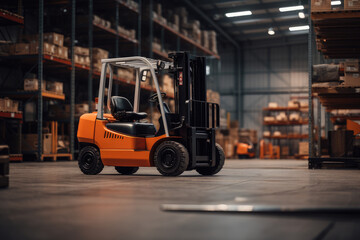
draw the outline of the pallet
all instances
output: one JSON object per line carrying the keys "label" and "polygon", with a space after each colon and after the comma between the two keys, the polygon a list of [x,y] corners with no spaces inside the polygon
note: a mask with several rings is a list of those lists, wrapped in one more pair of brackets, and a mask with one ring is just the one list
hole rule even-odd
{"label": "pallet", "polygon": [[358,167],[360,170],[360,157],[315,157],[313,158],[309,158],[308,161],[308,168],[311,169],[321,169],[324,165],[329,164],[333,165],[334,164],[340,165],[338,164],[340,164],[346,167]]}
{"label": "pallet", "polygon": [[41,158],[41,162],[42,161],[49,159],[53,161],[57,161],[59,157],[60,158],[68,158],[69,161],[72,161],[73,159],[73,157],[71,153],[58,153],[54,154],[42,154]]}

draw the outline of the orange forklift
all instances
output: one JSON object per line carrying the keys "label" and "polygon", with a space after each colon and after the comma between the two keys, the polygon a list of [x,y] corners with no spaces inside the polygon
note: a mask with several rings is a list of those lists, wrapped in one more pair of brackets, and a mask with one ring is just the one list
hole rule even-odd
{"label": "orange forklift", "polygon": [[[169,53],[169,57],[174,62],[167,62],[141,57],[130,57],[107,59],[103,59],[100,80],[97,108],[96,112],[84,114],[80,118],[77,135],[80,146],[78,161],[79,167],[84,174],[93,175],[100,173],[105,166],[114,166],[117,172],[126,175],[131,175],[138,171],[139,167],[155,167],[163,176],[178,176],[186,170],[194,170],[203,175],[213,175],[219,172],[224,165],[225,157],[223,150],[215,141],[215,130],[219,125],[219,104],[206,102],[205,58],[192,56],[186,52]],[[136,73],[136,79],[133,104],[123,96],[112,96],[113,72],[117,67],[134,69]],[[161,116],[158,120],[160,126],[157,130],[153,124],[142,121],[147,117],[147,113],[139,112],[139,106],[141,94],[141,81],[147,81],[149,72],[155,86],[156,92],[150,96],[149,102],[156,103]],[[169,74],[174,79],[175,107],[175,112],[171,112],[168,106],[162,99],[167,95],[160,91],[157,75]],[[104,106],[106,85],[108,89],[106,110]],[[110,74],[106,74],[108,67]]]}

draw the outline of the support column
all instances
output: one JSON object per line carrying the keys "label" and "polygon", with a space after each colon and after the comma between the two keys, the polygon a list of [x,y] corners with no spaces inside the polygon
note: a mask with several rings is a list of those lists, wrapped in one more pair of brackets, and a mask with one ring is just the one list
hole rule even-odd
{"label": "support column", "polygon": [[40,162],[43,151],[42,152],[43,146],[43,139],[42,135],[43,121],[43,102],[42,93],[43,71],[43,40],[44,8],[44,0],[39,0],[39,4],[38,33],[38,39],[39,43],[38,54],[38,109],[38,114],[37,112],[38,118],[37,130],[38,134],[38,147],[37,151],[38,155],[38,159]]}
{"label": "support column", "polygon": [[89,112],[91,112],[93,111],[92,107],[93,95],[93,61],[92,57],[93,53],[92,54],[93,42],[93,0],[89,0],[89,9],[88,36],[88,46],[89,50],[90,66],[88,77],[88,96]]}
{"label": "support column", "polygon": [[75,144],[75,56],[74,52],[75,42],[76,11],[76,0],[72,0],[71,21],[71,67],[70,88],[70,152],[73,156],[73,160],[74,158]]}

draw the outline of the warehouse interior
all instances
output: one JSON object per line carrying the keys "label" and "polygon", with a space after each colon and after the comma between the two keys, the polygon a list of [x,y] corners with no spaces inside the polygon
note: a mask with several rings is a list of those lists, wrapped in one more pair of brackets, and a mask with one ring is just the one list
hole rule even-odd
{"label": "warehouse interior", "polygon": [[360,2],[355,0],[103,0],[2,0],[0,4],[0,231],[1,239],[112,239],[117,238],[136,239],[360,239],[360,175],[360,47]]}

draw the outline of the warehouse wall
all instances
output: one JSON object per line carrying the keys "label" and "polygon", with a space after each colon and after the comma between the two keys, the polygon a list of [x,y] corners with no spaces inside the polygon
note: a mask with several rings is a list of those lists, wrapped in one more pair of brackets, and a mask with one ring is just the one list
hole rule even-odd
{"label": "warehouse wall", "polygon": [[261,137],[262,123],[262,108],[267,106],[268,102],[276,102],[281,106],[286,106],[291,96],[300,96],[305,95],[308,90],[307,55],[307,43],[302,44],[274,47],[251,48],[245,49],[244,56],[245,61],[244,66],[244,128],[257,129]]}

